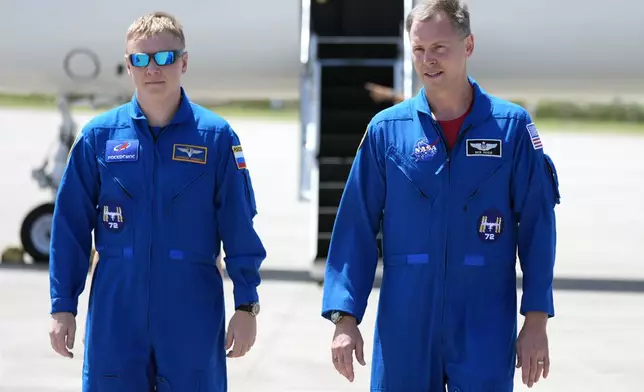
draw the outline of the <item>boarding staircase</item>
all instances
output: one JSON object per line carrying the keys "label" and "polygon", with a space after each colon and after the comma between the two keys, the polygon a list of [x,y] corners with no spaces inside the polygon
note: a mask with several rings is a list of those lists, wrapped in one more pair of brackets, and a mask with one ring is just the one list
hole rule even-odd
{"label": "boarding staircase", "polygon": [[[310,201],[312,210],[313,264],[311,277],[321,283],[338,206],[358,146],[369,122],[376,113],[391,105],[391,102],[377,103],[370,96],[365,84],[369,82],[390,87],[400,92],[408,84],[410,65],[404,62],[410,55],[404,35],[403,21],[408,2],[389,0],[303,0],[302,13],[301,61],[303,65],[301,107],[304,161],[301,179],[301,196]],[[381,250],[380,239],[378,245]]]}

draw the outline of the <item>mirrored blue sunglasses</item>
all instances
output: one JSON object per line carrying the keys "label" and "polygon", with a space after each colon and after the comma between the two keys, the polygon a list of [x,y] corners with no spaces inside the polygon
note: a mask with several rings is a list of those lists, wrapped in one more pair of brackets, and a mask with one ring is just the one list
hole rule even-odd
{"label": "mirrored blue sunglasses", "polygon": [[153,57],[157,65],[162,66],[170,65],[175,63],[176,59],[183,55],[185,53],[184,50],[170,50],[166,51],[160,51],[152,54],[142,53],[133,53],[128,56],[131,62],[134,67],[147,67]]}

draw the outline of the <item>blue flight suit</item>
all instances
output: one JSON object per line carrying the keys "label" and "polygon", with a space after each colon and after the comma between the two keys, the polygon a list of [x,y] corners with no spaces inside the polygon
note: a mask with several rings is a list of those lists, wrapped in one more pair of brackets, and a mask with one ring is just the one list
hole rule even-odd
{"label": "blue flight suit", "polygon": [[348,312],[362,321],[378,263],[377,234],[382,231],[383,271],[372,358],[371,391],[404,392],[436,392],[445,390],[445,383],[450,392],[508,392],[513,390],[517,322],[516,263],[517,247],[524,278],[520,312],[539,311],[554,317],[552,285],[556,238],[554,206],[559,203],[558,180],[553,161],[544,153],[539,135],[528,113],[521,107],[489,95],[471,78],[474,94],[473,106],[465,121],[452,151],[447,151],[439,125],[433,118],[423,88],[416,97],[386,109],[374,116],[358,149],[338,210],[325,271],[322,317],[328,318],[333,310]]}
{"label": "blue flight suit", "polygon": [[78,297],[83,292],[87,278],[93,230],[100,259],[93,274],[86,325],[85,360],[83,372],[83,392],[120,392],[163,391],[223,392],[227,390],[225,339],[225,308],[222,277],[216,265],[221,241],[226,255],[226,267],[233,283],[235,306],[258,301],[259,268],[267,253],[253,226],[256,210],[255,195],[238,136],[225,120],[206,109],[191,102],[183,90],[181,104],[169,125],[161,129],[151,128],[134,95],[131,102],[95,117],[83,129],[72,149],[59,190],[53,219],[50,266],[51,312],[77,312]]}

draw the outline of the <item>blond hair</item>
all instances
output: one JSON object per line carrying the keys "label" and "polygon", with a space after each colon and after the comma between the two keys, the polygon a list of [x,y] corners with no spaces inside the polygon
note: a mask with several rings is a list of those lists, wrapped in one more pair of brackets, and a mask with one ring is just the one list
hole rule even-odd
{"label": "blond hair", "polygon": [[127,31],[126,36],[126,42],[139,39],[146,38],[163,33],[168,33],[175,37],[181,44],[181,49],[185,49],[185,38],[182,25],[179,22],[174,16],[168,13],[158,11],[140,17],[134,21]]}
{"label": "blond hair", "polygon": [[470,21],[470,14],[468,6],[463,0],[423,0],[417,4],[407,16],[405,22],[405,27],[408,34],[414,21],[425,21],[433,17],[436,13],[443,12],[449,17],[455,30],[464,38],[471,34]]}

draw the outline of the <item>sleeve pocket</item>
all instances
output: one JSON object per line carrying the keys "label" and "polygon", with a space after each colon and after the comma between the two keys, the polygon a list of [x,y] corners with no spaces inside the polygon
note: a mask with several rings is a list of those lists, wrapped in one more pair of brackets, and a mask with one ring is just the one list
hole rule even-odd
{"label": "sleeve pocket", "polygon": [[257,209],[255,196],[251,181],[250,174],[246,168],[243,172],[246,189],[246,193],[252,215],[255,216],[257,213]]}
{"label": "sleeve pocket", "polygon": [[560,204],[560,199],[561,197],[559,189],[559,182],[557,170],[551,157],[544,153],[544,157],[549,176],[549,181],[550,179],[552,185],[555,199],[555,204]]}

